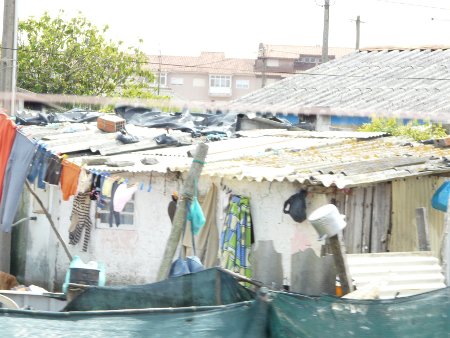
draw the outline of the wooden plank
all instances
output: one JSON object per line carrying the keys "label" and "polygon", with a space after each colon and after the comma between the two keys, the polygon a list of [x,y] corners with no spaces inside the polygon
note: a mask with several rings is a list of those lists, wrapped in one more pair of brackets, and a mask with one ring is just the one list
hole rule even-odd
{"label": "wooden plank", "polygon": [[372,219],[371,251],[372,253],[381,252],[387,252],[388,234],[391,223],[391,183],[382,183],[380,184],[376,185],[373,198]]}
{"label": "wooden plank", "polygon": [[421,208],[416,208],[416,223],[417,227],[418,241],[419,251],[430,251],[429,230],[428,220],[427,215],[427,209],[424,207],[419,207]]}
{"label": "wooden plank", "polygon": [[362,235],[361,252],[366,253],[371,252],[371,235],[372,217],[373,197],[374,187],[368,187],[364,189],[363,213],[362,226]]}
{"label": "wooden plank", "polygon": [[364,188],[359,188],[355,190],[353,205],[354,206],[353,227],[353,235],[351,253],[362,253],[362,242],[363,226],[362,226],[364,202]]}
{"label": "wooden plank", "polygon": [[344,251],[341,247],[341,243],[339,239],[338,234],[329,238],[330,242],[330,247],[334,258],[336,270],[340,280],[343,295],[347,294],[353,291],[354,289],[351,276],[350,275],[345,256],[345,248]]}

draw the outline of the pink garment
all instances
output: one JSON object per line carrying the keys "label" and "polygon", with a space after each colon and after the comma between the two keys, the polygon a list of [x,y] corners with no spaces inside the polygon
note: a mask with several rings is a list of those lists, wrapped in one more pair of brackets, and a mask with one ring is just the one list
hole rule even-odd
{"label": "pink garment", "polygon": [[113,207],[115,212],[122,212],[125,206],[131,199],[133,195],[136,191],[138,187],[134,185],[128,188],[126,183],[121,183],[117,188],[114,195],[113,202]]}

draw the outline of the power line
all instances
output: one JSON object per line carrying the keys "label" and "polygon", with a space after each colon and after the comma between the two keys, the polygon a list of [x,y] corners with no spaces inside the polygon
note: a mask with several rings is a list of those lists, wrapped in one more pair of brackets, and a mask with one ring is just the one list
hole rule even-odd
{"label": "power line", "polygon": [[376,0],[374,1],[389,3],[401,5],[409,6],[426,8],[443,10],[450,11],[450,8],[433,6],[420,4],[409,3],[400,1],[384,0]]}

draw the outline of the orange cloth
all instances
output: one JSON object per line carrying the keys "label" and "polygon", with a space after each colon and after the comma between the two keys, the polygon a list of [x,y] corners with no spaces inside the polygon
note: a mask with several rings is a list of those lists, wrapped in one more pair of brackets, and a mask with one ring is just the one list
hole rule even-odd
{"label": "orange cloth", "polygon": [[2,196],[3,184],[4,176],[8,162],[12,145],[13,145],[16,133],[16,127],[14,123],[9,118],[6,114],[0,112],[0,201],[1,203]]}
{"label": "orange cloth", "polygon": [[62,162],[62,170],[60,182],[61,184],[61,188],[63,195],[63,200],[67,201],[71,196],[76,194],[77,192],[78,180],[80,175],[81,169],[79,166],[69,161],[64,159]]}

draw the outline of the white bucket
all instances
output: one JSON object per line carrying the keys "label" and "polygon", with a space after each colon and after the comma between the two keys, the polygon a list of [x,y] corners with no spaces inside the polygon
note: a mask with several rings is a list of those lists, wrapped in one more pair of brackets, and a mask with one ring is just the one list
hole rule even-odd
{"label": "white bucket", "polygon": [[341,230],[345,228],[346,224],[345,219],[344,221],[345,215],[340,214],[336,206],[332,204],[326,204],[313,211],[308,218],[308,220],[313,226],[319,235],[319,241],[338,234]]}

